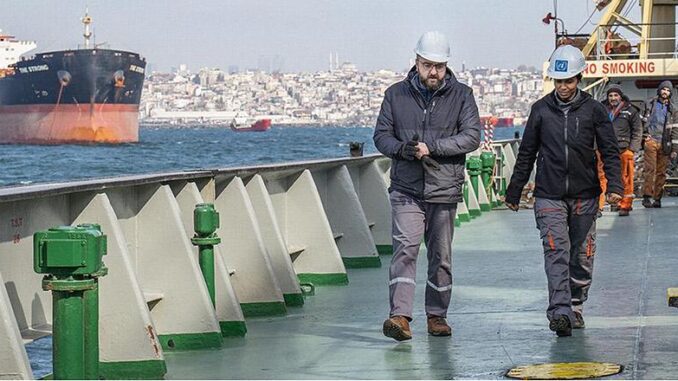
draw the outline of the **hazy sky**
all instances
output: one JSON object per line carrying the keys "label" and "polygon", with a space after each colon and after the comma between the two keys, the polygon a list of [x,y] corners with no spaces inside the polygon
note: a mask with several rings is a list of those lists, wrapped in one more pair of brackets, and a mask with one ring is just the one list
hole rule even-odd
{"label": "hazy sky", "polygon": [[[553,0],[477,0],[431,1],[403,0],[393,1],[371,0],[214,0],[186,1],[164,0],[3,0],[0,16],[0,29],[21,39],[36,40],[39,51],[57,50],[75,47],[82,42],[82,26],[80,19],[87,4],[93,19],[97,43],[108,42],[110,48],[140,52],[156,70],[166,70],[183,62],[193,70],[206,66],[227,69],[231,65],[255,69],[262,61],[280,59],[282,71],[314,71],[328,68],[329,52],[337,52],[340,60],[353,62],[359,70],[372,71],[380,68],[402,70],[407,67],[418,37],[426,30],[441,30],[451,40],[452,54],[451,66],[458,69],[464,60],[467,66],[485,66],[511,68],[524,64],[539,66],[549,55],[553,47],[553,26],[544,26],[540,20],[553,9]],[[559,0],[558,16],[564,19],[566,28],[573,33],[584,23],[593,9],[593,0]],[[588,32],[593,27],[589,24],[583,29]]]}

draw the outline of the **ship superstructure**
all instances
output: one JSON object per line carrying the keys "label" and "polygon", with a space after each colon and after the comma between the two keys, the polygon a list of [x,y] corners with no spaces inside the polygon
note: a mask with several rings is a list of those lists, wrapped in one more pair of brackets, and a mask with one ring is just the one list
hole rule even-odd
{"label": "ship superstructure", "polygon": [[35,41],[27,41],[17,40],[14,36],[4,33],[0,29],[0,76],[9,69],[10,65],[14,64],[19,60],[21,56],[37,48]]}
{"label": "ship superstructure", "polygon": [[[555,21],[556,45],[569,44],[580,48],[587,59],[587,67],[583,74],[583,87],[598,99],[602,99],[605,87],[608,83],[616,83],[621,85],[625,93],[636,105],[656,94],[657,87],[662,80],[671,80],[675,86],[678,82],[678,60],[676,56],[676,8],[678,0],[641,0],[638,4],[640,8],[640,21],[632,20],[630,14],[635,12],[636,1],[618,0],[598,0],[594,11],[602,12],[599,21],[590,33],[580,34],[570,34],[565,30],[562,20],[549,13],[543,22]],[[554,88],[550,78],[545,78],[544,91],[549,92]]]}

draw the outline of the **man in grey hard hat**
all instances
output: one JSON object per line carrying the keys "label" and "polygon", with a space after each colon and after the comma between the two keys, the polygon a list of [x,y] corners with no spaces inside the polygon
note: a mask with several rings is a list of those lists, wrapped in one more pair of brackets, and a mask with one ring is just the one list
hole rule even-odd
{"label": "man in grey hard hat", "polygon": [[389,190],[393,223],[393,255],[390,267],[390,316],[383,324],[383,334],[399,341],[412,339],[409,323],[413,317],[413,303],[416,281],[416,262],[422,237],[427,249],[428,268],[425,295],[425,309],[429,334],[436,336],[449,336],[452,330],[446,321],[452,286],[451,251],[454,221],[457,203],[462,201],[462,185],[464,181],[465,154],[478,148],[480,140],[480,121],[477,107],[471,89],[457,81],[451,70],[447,68],[450,52],[448,40],[441,32],[424,32],[415,48],[416,62],[405,79],[389,87],[386,91],[374,133],[374,144],[380,152],[392,159]]}

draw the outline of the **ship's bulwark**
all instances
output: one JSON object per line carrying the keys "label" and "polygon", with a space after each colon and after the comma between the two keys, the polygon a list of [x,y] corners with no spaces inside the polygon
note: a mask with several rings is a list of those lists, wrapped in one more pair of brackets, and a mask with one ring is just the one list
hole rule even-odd
{"label": "ship's bulwark", "polygon": [[138,110],[144,78],[145,61],[135,53],[102,49],[71,50],[36,54],[34,58],[16,63],[13,74],[0,79],[0,143],[27,143],[48,144],[71,143],[122,143],[138,141]]}
{"label": "ship's bulwark", "polygon": [[0,143],[58,144],[65,143],[125,143],[138,141],[138,106],[133,104],[88,104],[82,105],[63,104],[59,105],[26,105],[0,106]]}

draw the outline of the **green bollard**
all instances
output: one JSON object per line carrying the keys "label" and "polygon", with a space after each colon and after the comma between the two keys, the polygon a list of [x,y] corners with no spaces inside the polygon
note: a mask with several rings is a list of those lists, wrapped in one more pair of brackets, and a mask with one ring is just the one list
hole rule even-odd
{"label": "green bollard", "polygon": [[[476,199],[478,196],[478,186],[479,176],[481,173],[481,159],[477,156],[472,156],[467,159],[466,164],[467,171],[469,175],[471,185],[476,196]],[[481,215],[481,209],[471,209],[469,206],[469,213],[472,219]],[[468,206],[468,194],[466,194],[466,201]],[[464,189],[468,193],[468,189]],[[479,207],[483,207],[480,204]]]}
{"label": "green bollard", "polygon": [[104,275],[108,272],[101,259],[106,253],[106,236],[101,232],[99,224],[83,224],[76,227],[65,226],[34,233],[34,269],[36,273],[46,274],[42,282],[42,290],[53,291],[53,379],[99,379],[98,310],[98,278]]}
{"label": "green bollard", "polygon": [[215,300],[215,277],[214,254],[214,245],[219,244],[221,239],[215,233],[219,226],[219,214],[215,209],[213,204],[197,204],[194,210],[194,225],[195,235],[191,240],[192,244],[199,247],[199,263],[213,306],[216,307]]}
{"label": "green bollard", "polygon": [[467,169],[470,179],[471,185],[473,186],[476,196],[478,193],[478,178],[481,174],[482,163],[480,157],[472,156],[467,160],[466,165]]}
{"label": "green bollard", "polygon": [[494,198],[493,186],[492,181],[492,176],[495,164],[496,157],[494,153],[487,151],[483,151],[480,156],[482,169],[482,181],[485,188],[488,199],[492,207],[497,206],[497,202]]}

